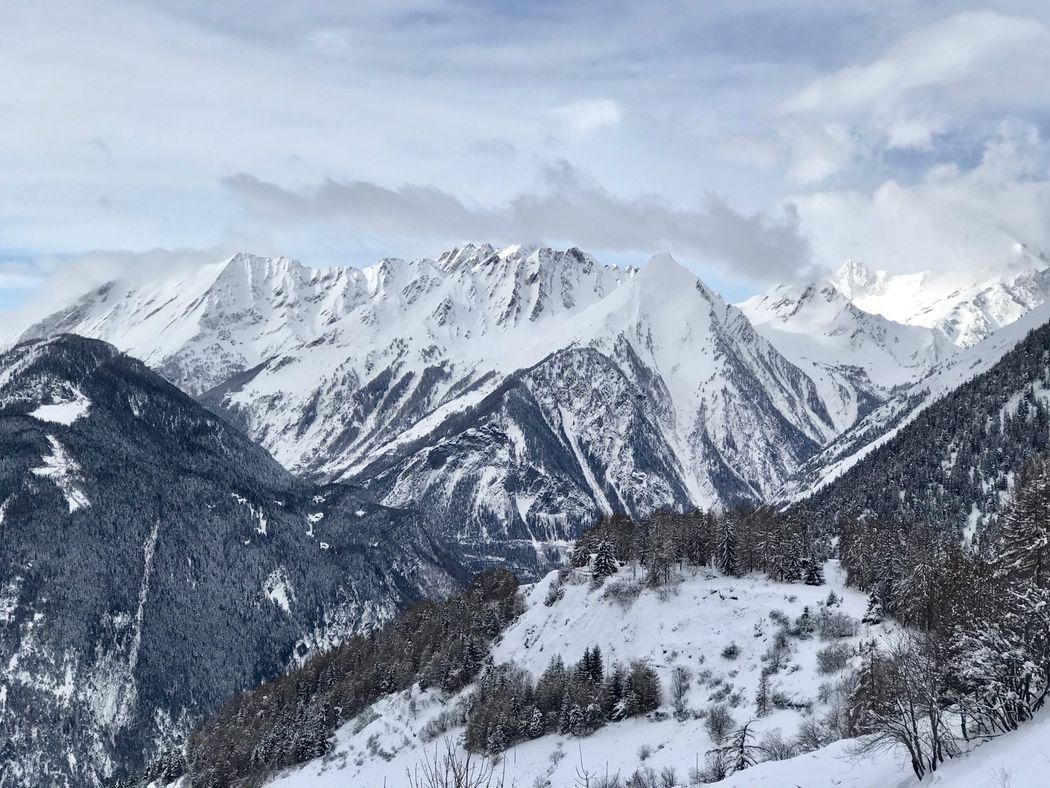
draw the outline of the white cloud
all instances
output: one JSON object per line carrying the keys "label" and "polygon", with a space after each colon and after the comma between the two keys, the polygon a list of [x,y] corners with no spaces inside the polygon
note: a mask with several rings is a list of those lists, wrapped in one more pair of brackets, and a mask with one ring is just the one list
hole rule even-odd
{"label": "white cloud", "polygon": [[555,112],[556,116],[576,133],[586,134],[600,129],[614,127],[620,124],[623,117],[623,109],[617,102],[610,99],[594,99],[567,104],[557,108]]}
{"label": "white cloud", "polygon": [[849,169],[858,154],[877,157],[881,150],[932,150],[939,135],[981,125],[988,116],[1035,107],[1045,109],[1050,101],[1050,83],[1037,76],[1050,70],[1050,30],[1037,20],[984,11],[961,13],[908,32],[876,59],[864,65],[852,65],[814,80],[781,104],[781,132],[791,156],[790,172],[799,182],[815,182]]}
{"label": "white cloud", "polygon": [[889,179],[870,191],[847,189],[817,191],[797,197],[802,222],[813,241],[818,258],[831,265],[853,256],[877,267],[900,273],[931,269],[967,274],[987,273],[1006,260],[1014,242],[1024,243],[1037,253],[1050,251],[1050,148],[1033,126],[1009,121],[987,142],[979,162],[968,170],[953,162],[930,167],[915,184]]}
{"label": "white cloud", "polygon": [[762,212],[748,215],[735,210],[722,198],[708,194],[697,208],[675,208],[656,196],[621,197],[585,177],[564,160],[544,170],[540,188],[519,194],[493,207],[476,206],[441,188],[409,184],[393,189],[369,182],[326,180],[312,188],[292,190],[244,173],[228,178],[225,183],[255,213],[262,224],[272,227],[321,222],[353,227],[363,233],[400,237],[433,238],[436,242],[487,239],[505,243],[543,238],[551,242],[571,242],[590,249],[649,253],[660,250],[715,264],[738,277],[764,282],[803,279],[814,275],[808,242],[799,233],[798,218],[792,206],[787,206],[781,217]]}

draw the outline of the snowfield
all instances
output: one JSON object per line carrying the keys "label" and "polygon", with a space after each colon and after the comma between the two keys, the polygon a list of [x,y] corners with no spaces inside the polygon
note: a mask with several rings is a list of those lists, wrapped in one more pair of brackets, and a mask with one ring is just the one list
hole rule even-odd
{"label": "snowfield", "polygon": [[[496,768],[510,786],[576,786],[578,768],[598,777],[618,774],[625,779],[640,767],[675,769],[680,785],[687,785],[690,769],[704,765],[706,751],[715,747],[701,713],[721,698],[737,705],[730,710],[737,725],[755,719],[756,743],[764,733],[778,729],[789,740],[806,717],[825,714],[831,706],[819,699],[822,684],[842,676],[820,674],[815,656],[829,641],[791,639],[792,650],[786,667],[773,676],[772,687],[796,703],[812,702],[812,711],[780,710],[759,718],[755,710],[755,690],[763,664],[762,657],[773,641],[777,626],[768,614],[774,609],[794,620],[807,606],[815,617],[831,590],[843,600],[836,608],[858,619],[865,612],[866,596],[846,588],[836,561],[826,565],[827,585],[817,587],[772,582],[759,575],[730,579],[708,570],[686,571],[684,580],[665,589],[634,589],[629,568],[596,590],[586,578],[564,584],[564,597],[548,608],[543,602],[558,573],[551,573],[526,591],[527,611],[511,625],[491,652],[496,664],[512,660],[538,677],[553,655],[560,654],[568,666],[578,661],[586,649],[599,645],[607,664],[647,658],[660,676],[665,701],[657,714],[609,724],[586,738],[549,735],[517,745],[506,752]],[[427,742],[422,730],[445,710],[464,700],[469,691],[451,699],[417,688],[386,697],[337,731],[334,752],[278,778],[271,784],[287,788],[409,785],[408,775],[463,731],[455,727]],[[671,670],[679,664],[692,671],[685,720],[674,719],[670,703]],[[889,626],[860,627],[856,636],[837,641],[855,644],[865,638],[883,637]],[[847,773],[850,763],[825,755],[830,773]],[[738,647],[739,655],[729,660],[721,654],[732,643]],[[747,771],[732,785],[747,785]],[[812,773],[803,786],[830,784],[812,781]],[[898,769],[894,758],[887,758],[888,768]],[[782,762],[765,768],[772,771],[789,762]]]}

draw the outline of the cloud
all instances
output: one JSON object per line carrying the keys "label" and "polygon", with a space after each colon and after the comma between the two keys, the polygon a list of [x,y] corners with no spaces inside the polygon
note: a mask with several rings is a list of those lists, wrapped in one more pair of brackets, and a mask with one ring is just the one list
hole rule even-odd
{"label": "cloud", "polygon": [[135,283],[146,282],[159,276],[182,270],[190,270],[203,264],[217,262],[230,254],[230,250],[216,247],[204,249],[167,249],[159,248],[138,252],[126,250],[96,250],[69,257],[46,256],[30,260],[12,260],[0,262],[0,306],[4,306],[2,297],[5,293],[10,297],[17,289],[27,296],[0,312],[0,343],[13,340],[33,322],[70,303],[85,293],[113,280]]}
{"label": "cloud", "polygon": [[876,58],[863,65],[852,65],[814,79],[780,105],[780,134],[790,154],[789,173],[796,182],[813,183],[847,170],[859,159],[868,160],[887,150],[935,151],[939,136],[995,125],[1003,115],[1031,109],[1045,111],[1050,100],[1050,84],[1033,76],[1050,70],[1050,30],[1038,20],[986,11],[960,13],[908,31]]}
{"label": "cloud", "polygon": [[508,140],[496,138],[476,139],[470,146],[471,152],[481,155],[507,160],[515,158],[518,153],[516,146]]}
{"label": "cloud", "polygon": [[724,199],[708,193],[694,209],[675,208],[656,196],[625,198],[613,194],[563,160],[543,170],[538,190],[521,193],[495,208],[469,205],[454,194],[435,187],[410,184],[391,189],[371,182],[326,180],[308,189],[292,190],[243,172],[225,179],[225,183],[259,219],[270,225],[316,222],[351,224],[362,232],[407,237],[425,237],[449,241],[491,239],[508,242],[537,238],[574,243],[595,250],[652,252],[669,251],[690,259],[716,263],[737,276],[764,282],[803,278],[814,274],[808,241],[800,234],[797,214],[790,205],[779,218],[765,213],[746,215],[734,210]]}
{"label": "cloud", "polygon": [[614,127],[620,124],[624,116],[623,108],[615,101],[608,99],[597,99],[571,103],[556,108],[555,115],[573,131],[579,134],[586,134],[600,129]]}
{"label": "cloud", "polygon": [[914,184],[888,179],[869,191],[854,189],[824,190],[796,196],[803,225],[810,230],[818,258],[835,262],[854,256],[874,266],[899,273],[933,269],[966,276],[985,276],[1006,264],[1013,244],[1024,243],[1037,253],[1050,251],[1050,147],[1034,126],[1014,121],[1003,123],[985,145],[977,163],[968,168],[953,162],[930,166]]}

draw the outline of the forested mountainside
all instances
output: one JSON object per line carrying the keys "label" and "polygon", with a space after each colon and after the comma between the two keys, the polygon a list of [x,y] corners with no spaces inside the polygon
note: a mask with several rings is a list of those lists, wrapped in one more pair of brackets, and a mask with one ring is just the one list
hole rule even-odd
{"label": "forested mountainside", "polygon": [[141,766],[167,747],[177,748],[193,723],[236,692],[272,676],[315,649],[389,617],[417,597],[450,593],[460,582],[459,562],[434,543],[418,514],[380,507],[345,485],[312,486],[296,480],[260,447],[137,361],[96,340],[61,336],[21,344],[0,356],[0,758],[5,780],[18,785],[95,786]]}
{"label": "forested mountainside", "polygon": [[1015,476],[1030,457],[1046,451],[1050,438],[1050,324],[1044,324],[1031,332],[987,370],[949,391],[911,417],[890,439],[872,449],[836,479],[796,505],[811,512],[815,520],[830,529],[845,517],[869,516],[887,522],[924,523],[962,535],[978,533],[998,516]]}
{"label": "forested mountainside", "polygon": [[388,505],[420,504],[440,514],[455,511],[455,523],[445,518],[443,535],[462,540],[469,552],[505,557],[508,548],[479,544],[569,538],[600,515],[621,510],[638,517],[685,501],[706,506],[761,501],[788,478],[801,463],[890,394],[888,384],[919,373],[940,351],[928,332],[892,324],[848,307],[813,314],[829,335],[863,332],[865,352],[879,355],[880,381],[872,382],[862,365],[846,363],[838,340],[831,355],[782,351],[744,317],[669,256],[658,256],[639,269],[607,267],[579,249],[467,246],[428,260],[385,259],[368,268],[312,269],[287,259],[243,256],[147,285],[111,283],[31,328],[27,338],[68,331],[113,341],[239,425],[289,469],[310,479],[361,483]]}
{"label": "forested mountainside", "polygon": [[[466,596],[409,611],[372,640],[357,639],[235,699],[196,731],[183,757],[156,763],[147,776],[194,786],[272,784],[290,787],[359,784],[423,786],[599,785],[603,788],[677,788],[725,781],[732,785],[790,784],[808,763],[806,785],[874,786],[887,777],[902,788],[935,773],[986,774],[1001,748],[984,751],[989,738],[1030,742],[1050,691],[1050,542],[1045,514],[1050,501],[1050,458],[1036,457],[1021,471],[1001,528],[980,552],[965,549],[955,534],[924,524],[848,521],[837,539],[838,562],[822,560],[830,546],[801,515],[764,510],[660,515],[638,524],[623,516],[603,520],[578,539],[567,565],[518,596],[506,573],[479,578]],[[1022,759],[1022,774],[1032,777],[1032,764]]]}

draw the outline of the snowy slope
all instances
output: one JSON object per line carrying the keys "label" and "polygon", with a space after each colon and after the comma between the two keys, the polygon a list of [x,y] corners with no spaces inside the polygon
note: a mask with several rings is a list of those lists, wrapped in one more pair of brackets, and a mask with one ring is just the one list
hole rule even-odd
{"label": "snowy slope", "polygon": [[1047,784],[1048,757],[1045,750],[1050,731],[1050,713],[1043,712],[1040,716],[1013,732],[998,739],[980,744],[969,752],[944,763],[921,783],[916,780],[901,753],[890,751],[858,758],[851,750],[855,743],[849,740],[840,741],[821,749],[789,760],[759,764],[718,784],[727,788],[780,788],[784,786],[836,786],[842,788],[910,788],[921,785],[944,788],[1039,788]]}
{"label": "snowy slope", "polygon": [[936,331],[919,326],[909,326],[863,310],[852,303],[830,282],[823,281],[805,285],[780,285],[761,295],[757,295],[738,305],[752,324],[779,349],[799,364],[809,363],[833,371],[845,368],[861,368],[875,387],[887,389],[922,378],[939,362],[957,349]]}
{"label": "snowy slope", "polygon": [[[989,371],[1032,332],[1050,323],[1050,302],[1041,305],[974,346],[962,350],[939,366],[926,378],[903,390],[881,405],[811,458],[774,494],[774,500],[785,502],[798,500],[828,486],[876,449],[885,445],[934,404],[964,384]],[[1011,382],[1019,392],[1031,387],[1032,380],[1019,379]]]}
{"label": "snowy slope", "polygon": [[929,272],[893,276],[883,271],[873,271],[856,260],[847,261],[832,277],[832,282],[849,300],[862,309],[907,324],[934,328],[954,344],[963,347],[972,346],[1050,299],[1050,276],[1046,256],[1034,254],[1021,244],[1015,244],[1005,258],[990,265],[989,270],[1006,272],[989,278],[979,278],[957,273],[936,274]]}
{"label": "snowy slope", "polygon": [[761,500],[818,449],[854,421],[867,394],[798,365],[752,328],[747,319],[670,258],[662,255],[639,269],[609,268],[577,249],[468,246],[430,260],[385,259],[367,268],[311,269],[284,258],[266,259],[245,255],[144,287],[108,284],[29,330],[29,337],[65,331],[103,338],[142,358],[177,384],[236,421],[289,469],[316,479],[352,481],[370,487],[385,503],[417,505],[455,515],[448,527],[464,540],[516,539],[528,544],[566,536],[604,511],[619,508],[640,516],[658,506],[712,505]]}
{"label": "snowy slope", "polygon": [[[496,663],[512,660],[538,676],[554,654],[560,654],[568,665],[577,661],[585,649],[598,644],[608,662],[648,659],[660,676],[666,693],[672,668],[681,664],[693,672],[686,706],[699,713],[721,695],[741,694],[732,713],[738,724],[751,720],[762,653],[768,648],[776,628],[768,613],[776,609],[793,618],[807,605],[814,613],[832,588],[844,598],[841,609],[857,617],[864,612],[866,597],[842,587],[842,578],[835,563],[827,565],[829,585],[817,587],[773,583],[757,577],[726,578],[703,571],[687,576],[665,599],[655,590],[644,590],[627,607],[586,583],[565,586],[565,596],[549,608],[542,603],[555,574],[545,578],[528,592],[526,613],[508,629],[491,653]],[[575,786],[580,765],[595,777],[618,773],[625,779],[639,767],[675,769],[683,786],[689,771],[714,745],[698,715],[681,721],[660,712],[650,719],[638,718],[606,725],[593,735],[581,739],[550,735],[521,744],[506,752],[497,769],[509,785]],[[358,785],[407,785],[406,774],[462,731],[454,728],[435,740],[424,742],[419,735],[426,724],[458,701],[415,690],[387,697],[337,731],[335,752],[275,779],[273,785],[289,788]],[[796,701],[815,701],[813,714],[822,714],[828,707],[817,699],[820,683],[835,679],[817,672],[814,653],[828,643],[815,639],[793,642],[792,665],[774,677],[776,685]],[[758,719],[755,730],[763,732],[779,728],[789,739],[805,716],[788,708]],[[732,642],[741,648],[737,659],[725,659],[720,652]],[[882,628],[865,628],[849,642],[882,634]],[[619,576],[606,584],[626,583],[630,578]],[[639,750],[645,745],[653,751],[643,759]]]}

